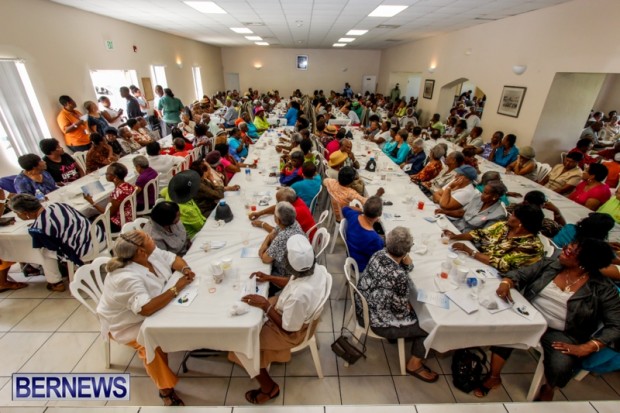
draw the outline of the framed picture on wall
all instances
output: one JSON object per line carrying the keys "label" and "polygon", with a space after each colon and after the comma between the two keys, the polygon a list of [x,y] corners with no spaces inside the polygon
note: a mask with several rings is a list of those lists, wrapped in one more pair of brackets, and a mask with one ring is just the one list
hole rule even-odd
{"label": "framed picture on wall", "polygon": [[296,60],[296,68],[299,70],[307,70],[308,68],[308,56],[306,55],[297,55]]}
{"label": "framed picture on wall", "polygon": [[525,87],[508,86],[504,86],[500,99],[498,108],[497,113],[507,116],[514,117],[518,117],[524,98],[526,91]]}
{"label": "framed picture on wall", "polygon": [[426,79],[424,83],[423,97],[427,99],[432,99],[434,88],[435,81],[434,80]]}

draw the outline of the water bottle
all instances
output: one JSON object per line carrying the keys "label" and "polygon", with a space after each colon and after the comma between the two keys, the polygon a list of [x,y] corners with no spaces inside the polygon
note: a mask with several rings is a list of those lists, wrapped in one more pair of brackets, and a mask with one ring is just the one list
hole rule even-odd
{"label": "water bottle", "polygon": [[376,166],[377,168],[376,162],[374,159],[374,157],[371,157],[367,164],[365,168],[367,171],[374,172],[376,171]]}
{"label": "water bottle", "polygon": [[45,196],[41,190],[40,189],[36,189],[35,194],[35,196],[39,202],[44,202],[45,200]]}
{"label": "water bottle", "polygon": [[250,181],[252,180],[251,175],[251,170],[250,168],[246,168],[245,171],[245,179],[246,181]]}

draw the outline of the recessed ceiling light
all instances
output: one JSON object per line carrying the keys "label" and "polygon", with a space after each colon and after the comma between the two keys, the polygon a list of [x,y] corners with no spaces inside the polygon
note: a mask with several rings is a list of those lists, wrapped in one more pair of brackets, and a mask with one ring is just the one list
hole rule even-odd
{"label": "recessed ceiling light", "polygon": [[226,11],[213,2],[197,1],[185,1],[184,3],[189,6],[200,12],[207,14],[226,14]]}
{"label": "recessed ceiling light", "polygon": [[245,38],[251,41],[262,41],[263,39],[259,36],[245,36]]}
{"label": "recessed ceiling light", "polygon": [[263,46],[268,46],[269,44],[268,42],[264,42],[260,41],[262,42],[255,42],[256,45]]}
{"label": "recessed ceiling light", "polygon": [[372,17],[392,17],[406,9],[409,6],[393,5],[380,5],[367,16]]}
{"label": "recessed ceiling light", "polygon": [[367,30],[362,30],[352,29],[354,30],[350,30],[345,34],[348,36],[359,36],[363,35],[369,31]]}
{"label": "recessed ceiling light", "polygon": [[343,37],[338,40],[339,43],[347,43],[352,42],[356,39],[355,38],[351,38]]}
{"label": "recessed ceiling light", "polygon": [[251,34],[253,33],[250,29],[241,27],[243,28],[229,28],[236,33],[243,34]]}
{"label": "recessed ceiling light", "polygon": [[345,47],[346,45],[346,43],[335,43],[334,42],[333,47]]}

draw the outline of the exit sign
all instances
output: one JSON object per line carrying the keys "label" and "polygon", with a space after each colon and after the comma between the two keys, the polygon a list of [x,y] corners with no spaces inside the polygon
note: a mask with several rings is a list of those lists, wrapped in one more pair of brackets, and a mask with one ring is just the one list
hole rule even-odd
{"label": "exit sign", "polygon": [[106,40],[105,42],[105,46],[107,50],[112,50],[114,49],[114,45],[112,40]]}

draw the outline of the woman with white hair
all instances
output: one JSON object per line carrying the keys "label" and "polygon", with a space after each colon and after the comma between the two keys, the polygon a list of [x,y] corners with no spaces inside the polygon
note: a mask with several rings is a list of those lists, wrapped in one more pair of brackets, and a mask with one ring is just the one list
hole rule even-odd
{"label": "woman with white hair", "polygon": [[[437,381],[439,376],[423,363],[426,351],[423,341],[428,335],[420,326],[415,312],[410,301],[412,287],[409,275],[413,268],[413,264],[409,252],[413,244],[413,238],[408,229],[403,227],[396,227],[386,235],[386,247],[373,255],[359,279],[357,287],[368,303],[370,328],[375,334],[388,339],[404,338],[411,341],[411,358],[407,361],[406,372],[423,381],[431,383]],[[363,325],[362,304],[356,295],[356,313],[358,321]]]}
{"label": "woman with white hair", "polygon": [[417,183],[422,182],[427,182],[433,179],[439,175],[443,168],[443,164],[441,161],[446,152],[443,145],[437,145],[432,148],[430,152],[429,161],[419,172],[414,174],[410,174],[410,180]]}
{"label": "woman with white hair", "polygon": [[[287,240],[294,235],[298,234],[306,236],[296,219],[296,211],[292,204],[285,201],[276,203],[274,216],[276,227],[272,229],[269,226],[269,233],[263,242],[259,249],[259,256],[264,263],[273,263],[272,274],[279,275],[286,275],[285,260],[287,251],[286,246]],[[251,223],[257,227],[259,222],[262,229],[268,225],[260,221],[255,221]]]}
{"label": "woman with white hair", "polygon": [[[139,357],[143,360],[147,373],[159,389],[159,395],[167,406],[183,406],[183,402],[174,391],[178,379],[167,363],[167,354],[157,347],[153,361],[146,363],[146,349],[136,341],[142,323],[145,319],[163,308],[176,298],[182,290],[193,281],[195,274],[184,260],[172,253],[157,248],[152,238],[142,231],[131,231],[120,235],[114,246],[114,256],[106,266],[108,274],[104,282],[103,292],[97,308],[102,328],[102,334],[108,335],[116,341],[136,349]],[[183,273],[180,278],[172,277],[175,270]]]}
{"label": "woman with white hair", "polygon": [[401,166],[404,172],[405,172],[409,175],[413,175],[419,173],[423,169],[426,158],[426,154],[424,151],[424,141],[421,137],[413,141],[411,149],[411,153],[407,157],[405,161]]}
{"label": "woman with white hair", "polygon": [[[258,282],[268,282],[282,289],[282,293],[269,299],[257,294],[246,295],[242,298],[243,302],[263,310],[267,320],[260,331],[260,374],[256,377],[261,387],[244,393],[246,400],[253,404],[262,404],[278,396],[280,391],[278,384],[271,378],[266,368],[273,362],[290,362],[291,354],[290,350],[303,342],[308,329],[316,329],[317,321],[313,321],[313,317],[328,294],[327,286],[331,277],[324,266],[317,265],[311,244],[304,235],[296,234],[287,239],[284,244],[285,251],[283,259],[286,276],[275,276],[257,272],[253,273]],[[235,353],[230,353],[228,358],[238,363]]]}

